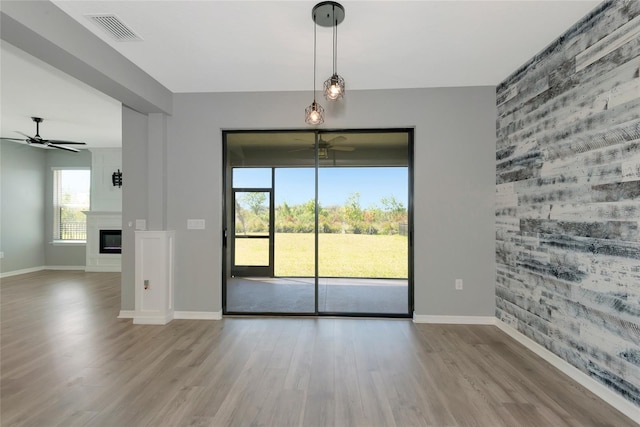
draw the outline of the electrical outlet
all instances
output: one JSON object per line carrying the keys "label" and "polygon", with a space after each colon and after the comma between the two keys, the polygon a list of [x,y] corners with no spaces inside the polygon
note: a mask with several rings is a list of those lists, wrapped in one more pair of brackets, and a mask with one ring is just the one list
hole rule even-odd
{"label": "electrical outlet", "polygon": [[455,289],[458,290],[463,290],[463,280],[461,279],[456,279],[455,282]]}
{"label": "electrical outlet", "polygon": [[4,251],[0,252],[0,259],[3,259],[4,257],[4,252],[2,252]]}

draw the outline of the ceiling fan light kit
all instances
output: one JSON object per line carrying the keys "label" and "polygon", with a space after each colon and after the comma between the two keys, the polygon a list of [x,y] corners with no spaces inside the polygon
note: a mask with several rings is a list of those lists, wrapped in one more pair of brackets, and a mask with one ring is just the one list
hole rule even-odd
{"label": "ceiling fan light kit", "polygon": [[15,131],[27,138],[22,139],[1,137],[0,139],[18,142],[25,142],[30,145],[33,144],[40,145],[44,147],[48,147],[60,149],[73,152],[79,152],[79,150],[71,147],[67,147],[64,145],[87,145],[83,142],[79,142],[63,140],[51,140],[43,139],[39,134],[39,124],[45,121],[39,117],[30,117],[36,124],[36,133],[33,137],[19,131]]}
{"label": "ceiling fan light kit", "polygon": [[314,99],[312,104],[305,109],[305,121],[307,124],[316,125],[324,122],[324,109],[315,101],[316,67],[316,29],[317,25],[333,28],[333,73],[331,77],[324,82],[324,95],[326,100],[337,100],[343,98],[345,91],[345,80],[337,74],[336,66],[337,62],[337,26],[344,20],[345,12],[342,5],[333,1],[324,1],[315,5],[312,11],[312,18],[314,22],[314,59],[313,82],[313,89]]}

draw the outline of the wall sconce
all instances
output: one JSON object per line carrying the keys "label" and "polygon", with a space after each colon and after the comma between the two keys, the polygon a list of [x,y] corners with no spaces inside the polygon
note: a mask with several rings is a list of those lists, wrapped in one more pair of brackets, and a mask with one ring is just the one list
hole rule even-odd
{"label": "wall sconce", "polygon": [[118,169],[116,173],[115,171],[112,175],[112,183],[114,187],[122,187],[122,172]]}

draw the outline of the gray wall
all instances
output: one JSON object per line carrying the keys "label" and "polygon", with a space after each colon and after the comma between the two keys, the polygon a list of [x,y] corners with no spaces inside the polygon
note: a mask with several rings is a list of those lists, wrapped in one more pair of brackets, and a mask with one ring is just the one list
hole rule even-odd
{"label": "gray wall", "polygon": [[640,21],[640,2],[615,1],[606,3],[496,88],[498,104],[496,168],[497,195],[496,216],[497,259],[496,312],[497,317],[630,401],[640,406],[640,237],[638,220],[640,216],[640,40],[636,34]]}
{"label": "gray wall", "polygon": [[[127,223],[141,216],[176,230],[176,309],[218,311],[221,307],[221,129],[240,128],[307,128],[303,122],[303,110],[311,101],[310,93],[218,94],[172,94],[120,55],[47,2],[9,2],[0,13],[3,39],[144,113],[175,113],[166,119],[166,152],[159,158],[148,156],[149,132],[162,136],[165,118],[159,117],[152,119],[128,109],[123,115],[123,161],[126,183],[123,187],[123,276],[122,309],[133,308],[133,234]],[[493,87],[350,92],[335,112],[329,104],[326,126],[336,128],[416,127],[415,190],[416,310],[417,314],[448,315],[492,315],[494,308],[494,246],[492,212],[495,134],[495,96]],[[208,222],[205,231],[186,230],[186,218],[202,218]],[[454,278],[465,279],[465,291],[454,291]],[[158,166],[166,163],[166,181],[159,180]],[[156,212],[155,206],[167,206],[165,218]],[[165,141],[150,144],[162,150]],[[154,211],[149,212],[149,202],[154,204]],[[144,169],[145,177],[137,175]]]}
{"label": "gray wall", "polygon": [[74,267],[85,266],[86,262],[86,245],[51,245],[53,233],[53,173],[52,168],[61,167],[85,167],[90,170],[92,165],[91,154],[88,150],[81,150],[77,153],[73,153],[61,150],[46,150],[45,176],[45,261],[47,266],[70,266]]}
{"label": "gray wall", "polygon": [[[415,127],[415,310],[417,315],[468,315],[493,316],[495,308],[494,225],[493,200],[494,195],[495,91],[493,87],[371,91],[350,91],[337,111],[325,102],[328,112],[325,124],[327,128],[360,128]],[[311,101],[310,93],[231,93],[227,94],[176,94],[174,98],[174,114],[167,119],[167,228],[176,230],[175,310],[221,311],[222,259],[221,245],[222,211],[222,129],[276,129],[305,128],[303,110]],[[186,230],[186,222],[190,219],[206,219],[206,230]],[[123,307],[133,306],[133,292],[127,288],[123,293]],[[455,278],[465,279],[465,291],[454,291]],[[141,152],[135,161],[145,162]]]}
{"label": "gray wall", "polygon": [[147,158],[148,120],[147,116],[123,106],[122,111],[122,160],[123,164],[122,209],[123,224],[122,229],[122,252],[121,279],[122,283],[121,310],[133,310],[135,306],[134,284],[135,278],[135,236],[134,231],[135,219],[147,219],[147,192],[148,185]]}
{"label": "gray wall", "polygon": [[40,267],[45,264],[45,169],[46,159],[45,150],[7,141],[0,141],[0,185],[1,199],[0,250],[4,252],[5,258],[0,261],[0,273]]}
{"label": "gray wall", "polygon": [[3,141],[1,147],[1,216],[1,250],[5,252],[5,257],[2,261],[0,273],[47,266],[73,267],[84,266],[86,261],[85,245],[69,246],[70,245],[55,246],[51,244],[53,233],[53,167],[84,167],[91,168],[91,153],[83,149],[78,153],[70,153],[59,150],[46,150],[17,143]]}

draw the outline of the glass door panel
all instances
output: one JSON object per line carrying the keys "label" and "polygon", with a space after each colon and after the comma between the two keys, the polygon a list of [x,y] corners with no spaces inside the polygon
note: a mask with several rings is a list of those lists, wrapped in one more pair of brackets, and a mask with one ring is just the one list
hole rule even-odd
{"label": "glass door panel", "polygon": [[253,131],[224,132],[227,179],[231,186],[227,186],[225,224],[231,232],[226,240],[228,246],[225,261],[225,313],[348,315],[374,316],[379,315],[408,317],[412,309],[411,218],[411,130],[392,131],[291,131],[287,132]]}
{"label": "glass door panel", "polygon": [[[226,217],[228,224],[233,217],[233,258],[232,275],[225,280],[225,313],[277,314],[316,314],[315,251],[315,134],[311,132],[243,132],[227,134],[227,161],[233,165],[233,192],[236,197],[232,204],[234,208],[233,216]],[[272,212],[268,220],[263,214],[268,210]],[[266,205],[265,199],[271,200],[270,205]],[[265,270],[267,263],[272,269]]]}
{"label": "glass door panel", "polygon": [[382,314],[405,315],[409,314],[409,242],[407,233],[409,192],[408,140],[406,135],[380,133],[338,134],[333,133],[322,136],[323,144],[328,145],[329,155],[327,159],[321,159],[318,174],[318,189],[319,219],[318,252],[319,312],[330,314]]}

